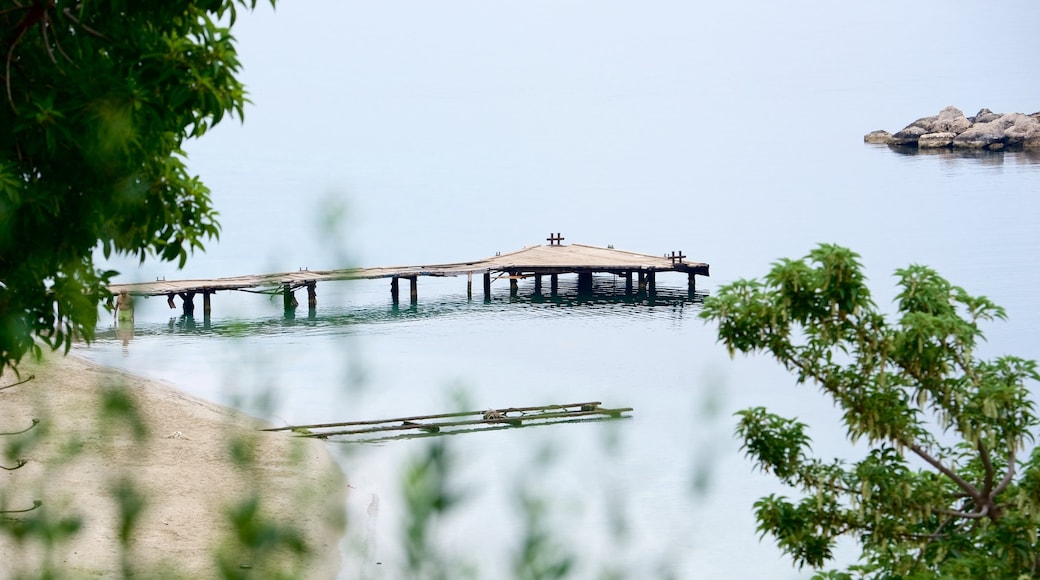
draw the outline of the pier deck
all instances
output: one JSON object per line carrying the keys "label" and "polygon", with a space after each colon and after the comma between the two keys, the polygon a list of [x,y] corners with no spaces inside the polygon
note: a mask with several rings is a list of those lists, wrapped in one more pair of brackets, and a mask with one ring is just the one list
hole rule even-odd
{"label": "pier deck", "polygon": [[[320,438],[355,436],[367,437],[386,432],[392,435],[381,435],[381,440],[405,438],[428,435],[456,434],[507,427],[559,424],[568,422],[630,418],[632,407],[614,408],[604,408],[599,401],[589,402],[478,410],[371,420],[362,420],[320,424],[296,425],[263,429],[263,431],[290,431],[301,437]],[[406,434],[394,436],[392,434],[401,432]]]}
{"label": "pier deck", "polygon": [[626,277],[626,291],[633,292],[632,274],[638,275],[639,292],[654,292],[656,272],[679,272],[687,274],[690,292],[695,290],[695,275],[709,276],[709,266],[705,263],[687,261],[681,252],[658,256],[580,244],[562,244],[562,237],[558,235],[548,237],[549,245],[536,245],[476,261],[429,265],[313,270],[199,280],[161,280],[110,285],[109,290],[115,294],[125,290],[137,296],[167,296],[171,308],[175,307],[174,296],[182,298],[185,315],[193,314],[195,293],[204,296],[204,313],[208,315],[210,310],[210,295],[219,291],[262,291],[283,293],[286,311],[298,306],[292,292],[305,287],[308,292],[308,307],[316,307],[316,282],[390,278],[392,299],[396,304],[399,298],[398,281],[403,278],[411,282],[411,302],[417,301],[417,279],[422,276],[445,277],[468,275],[468,295],[472,297],[472,274],[483,274],[485,300],[490,300],[492,276],[508,277],[514,294],[519,279],[535,277],[535,292],[540,293],[542,276],[550,276],[552,295],[557,292],[557,276],[561,274],[578,274],[578,292],[591,291],[593,273],[609,273]]}

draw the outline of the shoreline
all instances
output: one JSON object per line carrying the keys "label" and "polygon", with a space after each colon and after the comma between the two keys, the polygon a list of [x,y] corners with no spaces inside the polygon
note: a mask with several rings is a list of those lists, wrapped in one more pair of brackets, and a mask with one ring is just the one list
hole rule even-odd
{"label": "shoreline", "polygon": [[[20,431],[39,418],[39,424],[25,433],[0,437],[0,449],[10,449],[13,441],[22,448],[12,457],[0,457],[0,465],[11,468],[24,458],[24,467],[0,471],[0,510],[27,509],[37,500],[44,504],[30,512],[5,515],[23,523],[29,539],[20,542],[7,530],[0,531],[0,561],[13,564],[0,575],[37,574],[48,566],[74,577],[123,576],[127,568],[143,576],[160,571],[186,577],[220,577],[220,562],[256,578],[279,572],[310,578],[335,578],[340,568],[339,544],[344,528],[346,481],[323,441],[257,431],[268,424],[229,408],[189,395],[170,384],[96,364],[79,355],[47,352],[40,364],[27,358],[19,367],[23,379],[34,374],[34,380],[8,388],[20,380],[9,370],[0,378],[0,433]],[[73,515],[81,520],[77,533],[54,545],[32,534],[29,522],[54,522]],[[132,513],[136,497],[145,501],[125,541],[121,540],[122,513]],[[258,501],[257,517],[233,527],[227,511],[236,505],[239,515],[249,513],[250,500]],[[293,545],[298,537],[311,551],[304,557],[276,544]]]}

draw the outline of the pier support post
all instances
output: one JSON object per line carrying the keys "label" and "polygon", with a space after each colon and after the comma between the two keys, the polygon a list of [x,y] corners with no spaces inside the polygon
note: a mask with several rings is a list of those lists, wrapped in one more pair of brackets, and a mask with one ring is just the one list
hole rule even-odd
{"label": "pier support post", "polygon": [[591,272],[578,272],[578,291],[579,295],[587,295],[593,293],[593,276]]}
{"label": "pier support post", "polygon": [[536,274],[534,278],[534,295],[541,295],[542,291],[542,275]]}
{"label": "pier support post", "polygon": [[483,278],[483,282],[484,298],[485,302],[491,302],[491,276],[490,272],[486,272]]}
{"label": "pier support post", "polygon": [[182,300],[183,316],[187,318],[193,317],[194,311],[194,306],[193,299],[196,292],[183,292],[179,294]]}
{"label": "pier support post", "polygon": [[631,295],[633,290],[633,282],[632,273],[632,271],[625,272],[625,289],[626,295]]}
{"label": "pier support post", "polygon": [[417,304],[417,276],[409,277],[410,285],[410,303],[413,305]]}
{"label": "pier support post", "polygon": [[473,282],[472,280],[473,274],[472,272],[467,272],[467,300],[470,301],[472,300],[472,288]]}
{"label": "pier support post", "polygon": [[391,277],[391,293],[392,303],[396,306],[399,302],[399,277]]}
{"label": "pier support post", "polygon": [[211,296],[214,291],[208,290],[203,290],[203,314],[204,318],[209,318],[211,314]]}
{"label": "pier support post", "polygon": [[518,294],[518,279],[511,274],[510,279],[510,296],[515,298]]}
{"label": "pier support post", "polygon": [[550,293],[552,297],[556,297],[558,293],[558,274],[550,274]]}
{"label": "pier support post", "polygon": [[647,283],[646,280],[646,273],[641,270],[638,274],[638,293],[642,294],[646,292]]}
{"label": "pier support post", "polygon": [[295,297],[291,284],[287,282],[283,284],[283,305],[286,319],[290,319],[295,317],[295,310],[298,305],[298,303]]}
{"label": "pier support post", "polygon": [[308,308],[312,310],[316,309],[317,305],[316,288],[316,281],[307,281],[306,285],[308,296]]}
{"label": "pier support post", "polygon": [[654,271],[647,272],[647,281],[648,293],[652,295],[656,295],[656,284],[655,280],[656,276]]}
{"label": "pier support post", "polygon": [[695,274],[691,272],[688,275],[688,293],[690,298],[694,297],[696,290]]}

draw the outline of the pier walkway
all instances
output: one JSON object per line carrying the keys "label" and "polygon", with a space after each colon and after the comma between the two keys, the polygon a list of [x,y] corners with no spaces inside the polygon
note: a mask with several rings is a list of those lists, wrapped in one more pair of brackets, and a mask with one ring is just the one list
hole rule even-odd
{"label": "pier walkway", "polygon": [[542,278],[547,275],[550,280],[550,295],[557,295],[559,274],[578,274],[578,293],[592,293],[592,274],[607,273],[625,277],[627,294],[634,292],[633,275],[637,276],[638,291],[653,294],[656,290],[656,272],[678,272],[687,274],[690,295],[696,290],[695,275],[709,276],[709,266],[705,263],[687,261],[681,251],[659,256],[580,244],[563,244],[563,237],[556,233],[547,238],[549,245],[536,245],[476,261],[434,265],[352,268],[333,270],[301,270],[294,272],[230,277],[204,280],[164,280],[110,285],[109,289],[114,295],[126,289],[130,294],[140,296],[166,296],[171,308],[176,308],[175,297],[181,298],[184,315],[194,315],[194,295],[202,294],[204,315],[209,316],[211,308],[210,296],[216,292],[234,290],[283,294],[286,312],[294,310],[298,305],[294,295],[295,289],[306,288],[308,295],[308,308],[313,309],[317,307],[316,282],[387,278],[391,279],[391,298],[396,305],[399,300],[399,280],[406,279],[410,281],[410,299],[413,304],[418,300],[417,279],[422,276],[449,277],[468,275],[467,294],[472,299],[472,279],[474,274],[482,274],[484,300],[490,301],[492,280],[507,277],[510,281],[511,294],[516,295],[518,279],[534,278],[535,293],[542,293]]}

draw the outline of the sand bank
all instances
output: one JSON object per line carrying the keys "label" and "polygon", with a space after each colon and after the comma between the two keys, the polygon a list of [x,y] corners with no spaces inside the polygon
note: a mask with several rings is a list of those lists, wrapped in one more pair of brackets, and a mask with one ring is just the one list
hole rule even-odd
{"label": "sand bank", "polygon": [[[18,379],[9,371],[0,376],[0,433],[20,431],[38,417],[40,424],[24,434],[0,436],[0,465],[11,468],[22,458],[26,465],[14,471],[0,470],[0,510],[24,509],[41,500],[42,506],[30,512],[0,516],[15,519],[26,532],[34,522],[76,516],[82,527],[70,538],[51,546],[30,533],[24,543],[0,529],[0,578],[23,573],[35,578],[48,564],[73,577],[121,577],[127,564],[130,572],[143,577],[178,575],[191,578],[220,578],[217,551],[222,544],[225,564],[246,577],[267,578],[279,571],[301,578],[334,578],[339,568],[339,541],[343,527],[345,481],[322,441],[295,438],[283,433],[258,433],[259,421],[222,406],[191,397],[168,384],[101,367],[74,355],[49,354],[42,364],[27,362],[21,368],[22,377],[36,375],[32,381],[6,389]],[[270,536],[257,527],[233,526],[226,515],[231,506],[239,505],[256,496],[265,522],[297,529],[311,553],[303,560],[264,543]],[[134,490],[122,498],[144,497],[144,507],[125,544],[121,539],[119,489]],[[125,400],[137,414],[118,410]],[[12,443],[22,447],[11,452]]]}

